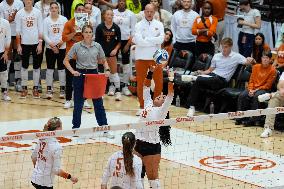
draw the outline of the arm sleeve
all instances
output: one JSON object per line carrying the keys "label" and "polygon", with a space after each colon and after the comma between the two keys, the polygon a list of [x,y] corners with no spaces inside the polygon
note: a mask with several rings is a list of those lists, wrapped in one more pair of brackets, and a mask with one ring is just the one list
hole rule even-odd
{"label": "arm sleeve", "polygon": [[243,64],[242,65],[246,64],[247,60],[243,55],[239,54],[238,53],[240,62],[239,64]]}
{"label": "arm sleeve", "polygon": [[76,55],[77,44],[78,43],[74,44],[68,52],[67,55],[68,58],[71,59]]}
{"label": "arm sleeve", "polygon": [[97,49],[99,49],[98,58],[101,59],[105,59],[105,54],[103,50],[103,49],[99,43],[97,43],[99,48]]}
{"label": "arm sleeve", "polygon": [[217,18],[212,16],[212,23],[208,31],[207,35],[210,39],[216,32],[218,22]]}
{"label": "arm sleeve", "polygon": [[101,23],[101,11],[99,9],[99,12],[97,16],[96,17],[96,26]]}
{"label": "arm sleeve", "polygon": [[101,25],[100,25],[96,28],[95,37],[95,41],[99,43],[100,44],[102,44],[102,40],[103,36],[101,30]]}
{"label": "arm sleeve", "polygon": [[177,25],[176,27],[175,17],[175,13],[172,17],[171,22],[171,28],[173,35],[173,42],[177,41],[176,40],[176,29]]}
{"label": "arm sleeve", "polygon": [[102,185],[107,185],[108,182],[111,177],[111,164],[112,156],[111,156],[108,161],[106,168],[105,167],[104,172],[102,178]]}
{"label": "arm sleeve", "polygon": [[197,19],[196,17],[192,26],[192,34],[194,35],[198,35],[197,30]]}
{"label": "arm sleeve", "polygon": [[133,36],[134,36],[135,30],[135,26],[137,21],[136,18],[135,14],[131,12],[130,23],[130,35]]}
{"label": "arm sleeve", "polygon": [[159,35],[154,37],[146,37],[145,39],[148,43],[157,45],[161,45],[163,43],[164,37],[164,28],[162,24],[160,23],[158,27],[159,31]]}
{"label": "arm sleeve", "polygon": [[138,162],[137,160],[137,165],[135,167],[135,171],[134,169],[135,175],[135,181],[136,189],[143,189],[143,187],[141,178],[142,166],[142,161],[140,158]]}
{"label": "arm sleeve", "polygon": [[117,37],[117,42],[120,43],[121,43],[121,32],[120,27],[116,25]]}
{"label": "arm sleeve", "polygon": [[5,44],[5,48],[10,48],[11,40],[11,30],[10,25],[7,20],[6,25],[6,29]]}
{"label": "arm sleeve", "polygon": [[44,19],[43,28],[43,35],[44,41],[48,44],[52,43],[51,42],[50,38],[49,40],[48,31],[48,24],[47,19],[48,18]]}
{"label": "arm sleeve", "polygon": [[166,118],[166,116],[168,112],[170,106],[173,100],[173,96],[167,95],[167,96],[163,104],[160,109],[162,117],[165,118]]}
{"label": "arm sleeve", "polygon": [[16,35],[21,35],[21,16],[19,12],[18,11],[15,17],[16,29]]}
{"label": "arm sleeve", "polygon": [[58,149],[54,152],[53,157],[53,161],[54,159],[53,164],[53,170],[52,170],[54,174],[58,175],[60,171],[61,167],[61,162],[62,152],[62,148]]}
{"label": "arm sleeve", "polygon": [[67,35],[69,35],[72,31],[70,27],[70,23],[68,22],[66,22],[63,29],[62,36],[62,40],[63,42],[67,42],[68,40]]}
{"label": "arm sleeve", "polygon": [[256,76],[256,66],[253,66],[252,71],[252,73],[249,80],[248,86],[248,90],[253,90],[254,88],[254,79]]}
{"label": "arm sleeve", "polygon": [[265,83],[265,85],[264,85],[258,89],[269,90],[270,90],[276,78],[276,71],[274,68],[274,70],[270,75],[268,78],[268,79]]}
{"label": "arm sleeve", "polygon": [[43,22],[42,15],[43,14],[39,13],[38,18],[38,29],[39,35],[43,35]]}
{"label": "arm sleeve", "polygon": [[33,151],[31,157],[32,159],[36,159],[37,157],[38,152],[39,148],[39,142],[38,140],[34,150]]}
{"label": "arm sleeve", "polygon": [[214,55],[211,61],[211,63],[210,67],[215,68],[216,68],[216,55]]}

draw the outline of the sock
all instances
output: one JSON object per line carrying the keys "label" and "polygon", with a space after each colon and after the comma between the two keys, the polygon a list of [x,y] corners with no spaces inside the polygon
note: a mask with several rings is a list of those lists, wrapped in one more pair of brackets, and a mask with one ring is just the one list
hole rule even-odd
{"label": "sock", "polygon": [[7,69],[6,71],[0,72],[0,78],[1,88],[4,89],[2,88],[6,89],[7,87],[8,73]]}
{"label": "sock", "polygon": [[21,85],[23,86],[27,86],[28,76],[28,70],[22,67],[21,70]]}
{"label": "sock", "polygon": [[129,81],[131,74],[131,67],[130,66],[132,65],[128,64],[124,64],[126,65],[122,65],[122,69],[123,71],[121,81],[124,83],[128,84],[129,82]]}
{"label": "sock", "polygon": [[49,86],[53,86],[53,77],[54,69],[47,69],[46,74],[46,85]]}
{"label": "sock", "polygon": [[66,84],[66,76],[65,69],[61,70],[58,70],[58,74],[59,78],[60,86],[65,86]]}
{"label": "sock", "polygon": [[149,184],[151,189],[160,189],[161,188],[159,179],[154,179],[156,180],[149,180]]}
{"label": "sock", "polygon": [[40,74],[40,69],[33,69],[33,78],[34,86],[37,87],[39,86]]}

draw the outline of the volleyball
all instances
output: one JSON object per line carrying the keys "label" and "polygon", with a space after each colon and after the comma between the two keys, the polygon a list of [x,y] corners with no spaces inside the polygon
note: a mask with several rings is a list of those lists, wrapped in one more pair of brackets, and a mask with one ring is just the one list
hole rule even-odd
{"label": "volleyball", "polygon": [[163,49],[159,49],[154,53],[153,57],[154,61],[158,64],[163,64],[167,62],[169,58],[169,55],[167,51]]}

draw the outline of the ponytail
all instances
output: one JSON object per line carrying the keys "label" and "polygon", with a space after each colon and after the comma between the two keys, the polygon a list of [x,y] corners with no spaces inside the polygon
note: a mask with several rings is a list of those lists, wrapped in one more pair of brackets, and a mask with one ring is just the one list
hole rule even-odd
{"label": "ponytail", "polygon": [[122,137],[123,151],[124,163],[127,176],[128,174],[131,178],[132,177],[135,175],[133,165],[133,149],[135,145],[135,135],[131,132],[126,132]]}

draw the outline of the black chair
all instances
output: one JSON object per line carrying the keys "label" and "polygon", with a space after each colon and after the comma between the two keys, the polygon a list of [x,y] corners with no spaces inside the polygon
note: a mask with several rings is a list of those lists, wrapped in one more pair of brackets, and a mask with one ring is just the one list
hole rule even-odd
{"label": "black chair", "polygon": [[202,56],[199,56],[198,58],[193,65],[191,71],[193,72],[199,70],[206,70],[210,67],[212,58],[213,58],[212,56],[208,54],[207,57],[206,55],[204,59]]}
{"label": "black chair", "polygon": [[[222,100],[221,102],[221,106],[219,112],[223,112],[226,111],[227,113],[227,109],[229,104],[231,105],[236,103],[239,95],[241,92],[245,90],[246,84],[249,80],[251,74],[249,70],[250,70],[250,67],[248,66],[242,66],[239,71],[235,81],[236,81],[234,86],[221,89],[219,94]],[[236,105],[232,105],[234,106],[230,106],[230,111],[235,111],[236,109]]]}
{"label": "black chair", "polygon": [[[215,110],[218,108],[216,108],[218,104],[217,105],[217,100],[220,96],[220,95],[226,87],[227,88],[233,88],[234,84],[235,83],[236,83],[238,77],[239,77],[243,70],[243,65],[238,65],[238,66],[231,79],[228,83],[227,81],[227,86],[224,88],[217,90],[209,89],[205,89],[203,90],[203,94],[205,94],[206,98],[205,97],[205,102],[203,107],[203,111],[206,112],[207,112],[207,109],[211,103],[211,102],[215,102],[215,107],[214,112],[218,112]],[[220,111],[221,110],[217,111],[220,112]]]}

